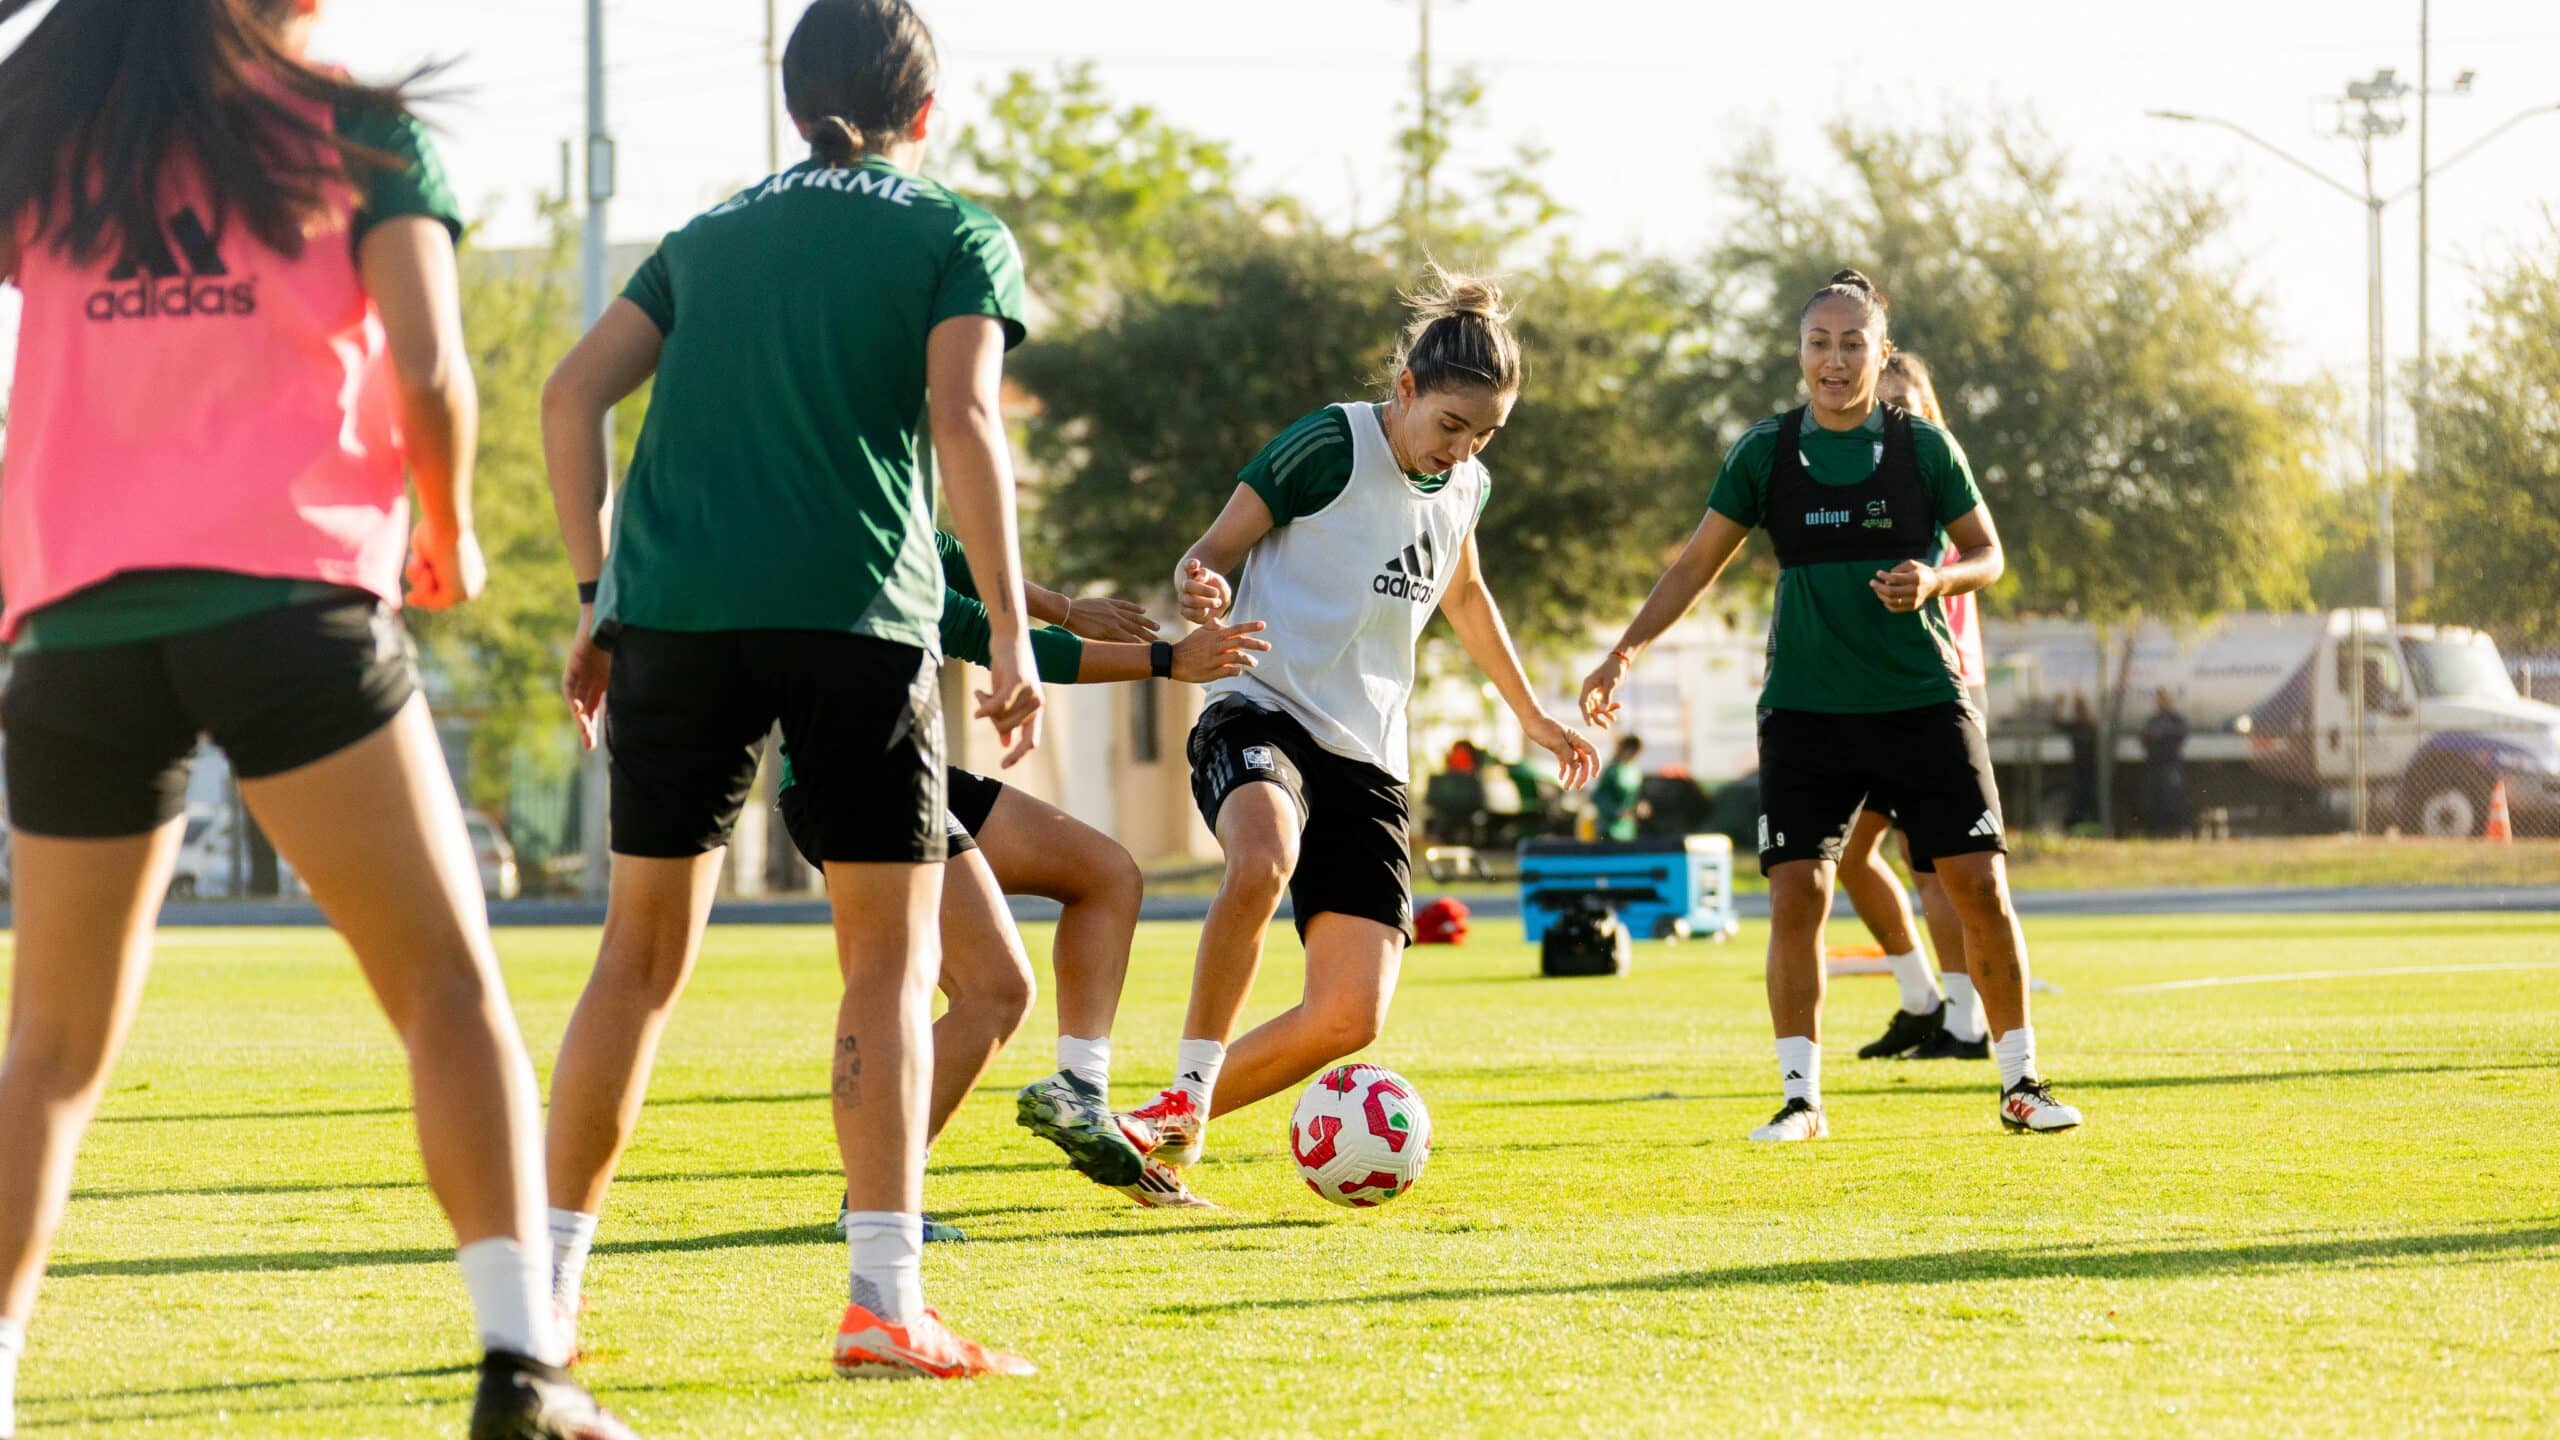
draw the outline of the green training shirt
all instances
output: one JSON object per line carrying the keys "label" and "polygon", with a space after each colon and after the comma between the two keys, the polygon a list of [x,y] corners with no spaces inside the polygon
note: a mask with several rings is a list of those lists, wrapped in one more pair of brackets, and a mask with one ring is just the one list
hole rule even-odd
{"label": "green training shirt", "polygon": [[[1912,614],[1887,611],[1868,583],[1885,565],[1869,560],[1793,567],[1780,575],[1769,639],[1767,678],[1759,703],[1763,708],[1835,713],[1874,713],[1916,708],[1966,698],[1943,606],[1935,597]],[[1744,526],[1757,527],[1763,521],[1772,457],[1785,416],[1773,416],[1750,427],[1727,453],[1713,486],[1707,506]],[[1963,450],[1947,431],[1915,415],[1910,421],[1917,463],[1940,530],[1980,506],[1981,497]],[[1857,430],[1824,430],[1807,415],[1797,440],[1807,473],[1818,485],[1849,486],[1863,482],[1879,463],[1883,432],[1881,407]]]}
{"label": "green training shirt", "polygon": [[[1249,461],[1237,477],[1266,503],[1277,527],[1323,510],[1347,488],[1353,470],[1354,452],[1348,421],[1342,410],[1329,405],[1296,420]],[[1407,479],[1418,493],[1433,494],[1448,485],[1448,475],[1415,475],[1408,472]],[[1479,516],[1492,487],[1487,485],[1479,499]]]}
{"label": "green training shirt", "polygon": [[805,162],[744,191],[666,238],[623,292],[665,335],[652,398],[617,511],[613,549],[598,599],[600,620],[681,631],[798,627],[855,633],[920,647],[934,646],[941,599],[928,480],[917,460],[928,334],[944,320],[973,315],[1000,320],[1009,346],[1023,338],[1023,270],[1011,234],[990,214],[940,185],[873,158],[843,169]]}
{"label": "green training shirt", "polygon": [[[307,600],[364,593],[320,582],[202,569],[165,569],[121,573],[27,615],[14,648],[16,653],[136,643],[205,628]],[[458,239],[463,231],[460,210],[439,156],[421,121],[406,113],[342,107],[332,118],[339,135],[406,162],[403,169],[364,168],[358,176],[357,208],[349,226],[351,246],[384,221],[417,215],[439,220]]]}

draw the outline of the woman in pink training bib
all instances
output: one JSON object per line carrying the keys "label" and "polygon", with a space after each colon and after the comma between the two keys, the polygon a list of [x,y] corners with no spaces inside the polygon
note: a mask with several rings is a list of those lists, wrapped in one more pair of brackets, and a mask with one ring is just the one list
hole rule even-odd
{"label": "woman in pink training bib", "polygon": [[[181,842],[189,757],[204,734],[225,750],[250,810],[350,945],[408,1052],[427,1178],[451,1220],[486,1354],[471,1431],[475,1439],[630,1435],[563,1374],[542,1246],[537,1090],[496,966],[469,842],[396,609],[403,599],[436,610],[470,598],[485,581],[468,503],[477,408],[461,334],[453,247],[459,224],[436,157],[399,87],[362,86],[302,58],[321,0],[59,0],[0,67],[0,275],[24,291],[8,452],[0,481],[0,633],[16,650],[5,706],[7,782],[15,847],[13,1004],[0,1094],[0,1435],[12,1434],[15,1365],[81,1140],[140,999],[157,909]],[[30,0],[0,0],[0,23],[31,8]]]}

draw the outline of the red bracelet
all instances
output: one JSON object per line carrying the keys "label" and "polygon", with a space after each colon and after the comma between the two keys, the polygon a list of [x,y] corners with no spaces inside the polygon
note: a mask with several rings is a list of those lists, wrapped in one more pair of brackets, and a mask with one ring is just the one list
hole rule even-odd
{"label": "red bracelet", "polygon": [[1631,670],[1635,658],[1630,652],[1624,649],[1613,649],[1610,653],[1610,657],[1618,659]]}

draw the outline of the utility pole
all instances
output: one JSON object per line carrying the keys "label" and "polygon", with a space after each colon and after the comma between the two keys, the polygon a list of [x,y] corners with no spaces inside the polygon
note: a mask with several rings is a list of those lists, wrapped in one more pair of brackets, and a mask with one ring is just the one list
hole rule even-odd
{"label": "utility pole", "polygon": [[1436,160],[1433,137],[1432,69],[1430,35],[1431,0],[1417,0],[1419,16],[1419,44],[1417,57],[1418,101],[1419,105],[1417,127],[1420,138],[1417,173],[1418,185],[1417,233],[1427,256],[1429,250],[1432,207],[1431,180]]}
{"label": "utility pole", "polygon": [[779,89],[779,57],[777,42],[776,0],[764,0],[764,53],[766,158],[768,174],[778,173],[783,167],[780,160]]}
{"label": "utility pole", "polygon": [[[607,130],[604,13],[603,0],[586,0],[586,204],[582,237],[582,309],[586,326],[592,327],[606,307],[607,222],[616,176],[614,144]],[[593,900],[606,895],[609,879],[609,769],[603,745],[587,753],[581,769],[580,809],[583,864],[580,887],[582,895]],[[610,414],[605,418],[608,471],[612,452]]]}

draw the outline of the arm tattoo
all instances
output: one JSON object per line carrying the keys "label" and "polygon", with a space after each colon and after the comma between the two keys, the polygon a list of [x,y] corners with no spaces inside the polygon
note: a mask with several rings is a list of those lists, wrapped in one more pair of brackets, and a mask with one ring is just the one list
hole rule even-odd
{"label": "arm tattoo", "polygon": [[848,1035],[838,1039],[833,1070],[832,1092],[835,1106],[839,1109],[849,1110],[858,1108],[862,1062],[855,1037]]}

